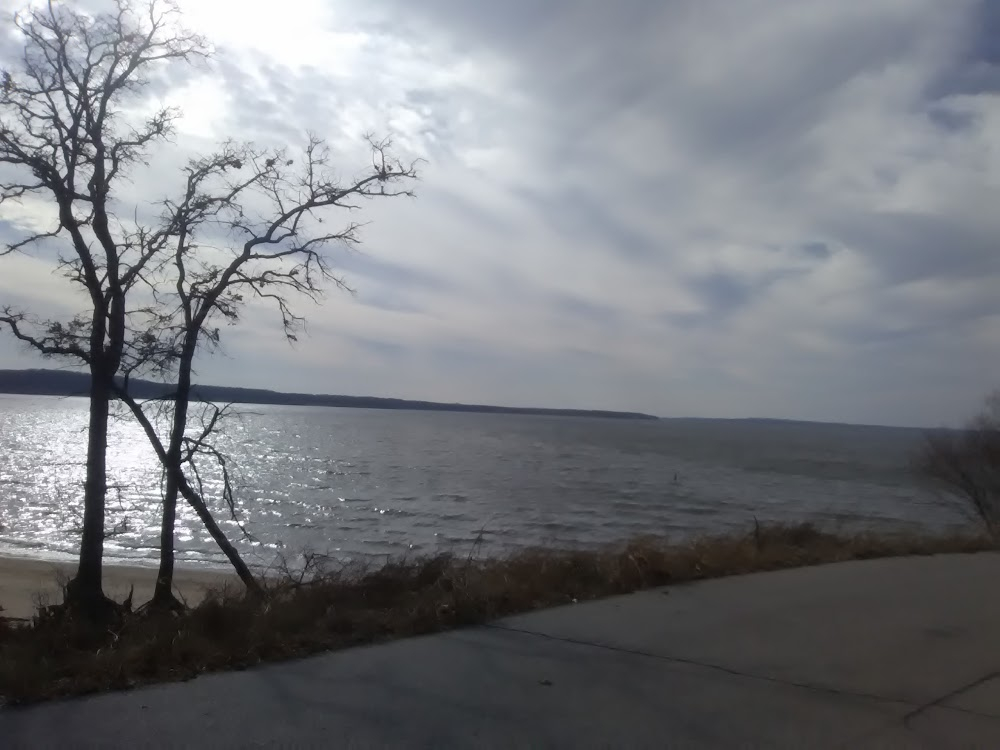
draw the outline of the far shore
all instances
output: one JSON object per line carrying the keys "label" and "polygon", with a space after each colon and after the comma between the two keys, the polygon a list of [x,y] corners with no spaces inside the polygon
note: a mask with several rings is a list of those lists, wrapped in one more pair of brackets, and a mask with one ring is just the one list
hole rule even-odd
{"label": "far shore", "polygon": [[[29,618],[35,614],[39,604],[55,604],[62,601],[61,582],[68,580],[76,569],[75,563],[0,555],[0,616],[11,618]],[[134,585],[133,601],[136,607],[151,598],[157,572],[155,568],[115,564],[104,566],[104,586],[106,594],[122,602]],[[223,571],[178,566],[175,572],[175,592],[192,606],[201,601],[208,590],[230,586],[237,589],[243,586],[234,574]]]}

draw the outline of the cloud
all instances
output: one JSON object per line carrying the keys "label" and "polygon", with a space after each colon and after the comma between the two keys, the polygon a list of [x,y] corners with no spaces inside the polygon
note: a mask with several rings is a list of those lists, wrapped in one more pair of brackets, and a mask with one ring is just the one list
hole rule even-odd
{"label": "cloud", "polygon": [[[503,403],[626,408],[664,414],[751,415],[915,424],[952,422],[974,407],[1000,366],[996,335],[1000,172],[1000,14],[989,0],[878,0],[850,4],[831,0],[625,0],[615,5],[593,0],[499,3],[307,0],[285,15],[266,3],[183,2],[189,23],[215,39],[219,51],[209,67],[162,79],[156,97],[185,107],[177,143],[137,176],[131,189],[146,209],[175,183],[178,160],[227,136],[295,146],[309,129],[331,139],[346,177],[365,167],[363,132],[391,135],[402,153],[426,159],[417,199],[364,205],[364,253],[331,256],[357,296],[331,294],[322,307],[308,308],[311,337],[295,348],[286,347],[268,310],[254,310],[242,329],[228,330],[227,358],[204,362],[202,376],[217,382]],[[6,267],[10,286],[26,289],[41,269]]]}

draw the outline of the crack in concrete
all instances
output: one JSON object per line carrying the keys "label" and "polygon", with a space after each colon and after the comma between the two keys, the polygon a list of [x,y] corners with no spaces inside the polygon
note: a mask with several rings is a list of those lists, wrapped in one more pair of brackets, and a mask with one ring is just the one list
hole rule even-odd
{"label": "crack in concrete", "polygon": [[921,704],[905,699],[802,682],[742,671],[721,665],[682,657],[672,656],[545,633],[494,623],[482,626],[487,628],[532,636],[565,643],[622,653],[708,669],[733,676],[789,687],[883,703],[897,704],[913,708],[907,714],[863,733],[833,747],[845,748],[899,726],[907,728],[912,720],[929,709],[937,707],[950,711],[991,719],[1000,718],[991,714],[955,706],[944,706],[945,702],[1000,676],[1000,671],[992,672],[931,701]]}
{"label": "crack in concrete", "polygon": [[942,706],[944,702],[1000,676],[1000,671],[993,672],[927,703],[921,704],[908,699],[786,679],[740,670],[722,665],[683,657],[654,653],[641,650],[561,636],[494,623],[490,623],[480,627],[523,634],[571,644],[590,647],[708,669],[739,677],[819,692],[911,707],[911,711],[901,719],[904,723],[930,708],[938,706],[948,710],[991,719],[1000,719],[997,715],[955,706]]}
{"label": "crack in concrete", "polygon": [[837,749],[854,747],[863,742],[879,736],[890,730],[899,727],[912,730],[911,724],[914,719],[932,708],[955,712],[995,720],[1000,718],[994,715],[960,707],[942,705],[947,701],[960,695],[999,676],[1000,672],[992,672],[929,702],[915,706],[915,708],[900,719],[886,723],[837,745]]}
{"label": "crack in concrete", "polygon": [[919,709],[919,704],[904,699],[802,682],[742,671],[721,665],[687,658],[654,653],[640,650],[560,636],[497,624],[488,624],[483,627],[528,635],[571,644],[596,648],[713,670],[734,676],[786,686],[886,703],[894,703]]}
{"label": "crack in concrete", "polygon": [[1000,671],[994,671],[986,675],[947,693],[936,699],[918,706],[912,711],[902,718],[904,726],[908,726],[912,720],[933,707],[941,707],[947,709],[989,718],[1000,719],[1000,717],[990,714],[954,706],[943,706],[945,702],[955,698],[1000,676]]}

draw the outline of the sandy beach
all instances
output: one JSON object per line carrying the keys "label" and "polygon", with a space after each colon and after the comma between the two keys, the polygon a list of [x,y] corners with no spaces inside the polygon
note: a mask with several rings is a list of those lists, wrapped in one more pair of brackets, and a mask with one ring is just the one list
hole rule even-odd
{"label": "sandy beach", "polygon": [[[30,617],[35,611],[39,602],[47,604],[58,603],[61,599],[60,582],[72,577],[76,563],[50,561],[0,556],[0,605],[3,609],[2,616],[20,618]],[[121,601],[127,596],[131,585],[135,587],[134,600],[135,606],[145,602],[152,594],[156,572],[155,568],[113,565],[104,567],[104,589],[108,595]],[[178,567],[175,574],[175,590],[191,604],[200,600],[207,590],[228,585],[239,587],[242,583],[232,574],[219,571]]]}

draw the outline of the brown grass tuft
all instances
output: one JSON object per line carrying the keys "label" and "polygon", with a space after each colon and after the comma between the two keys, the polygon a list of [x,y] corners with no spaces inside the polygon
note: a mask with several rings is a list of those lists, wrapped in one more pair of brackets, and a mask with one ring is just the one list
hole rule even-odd
{"label": "brown grass tuft", "polygon": [[876,557],[982,551],[996,544],[986,536],[961,535],[933,536],[906,534],[832,534],[806,524],[756,526],[751,534],[707,537],[677,545],[649,536],[593,550],[526,550],[501,558],[458,557],[450,555],[392,561],[380,568],[322,566],[315,557],[306,575],[288,573],[266,581],[266,597],[261,601],[233,591],[216,591],[183,615],[127,613],[110,629],[75,620],[57,608],[42,609],[31,623],[0,622],[0,695],[10,705],[98,691],[129,688],[142,683],[188,679],[202,672],[243,667],[327,650],[482,623],[509,614],[629,592],[650,587],[744,573]]}

